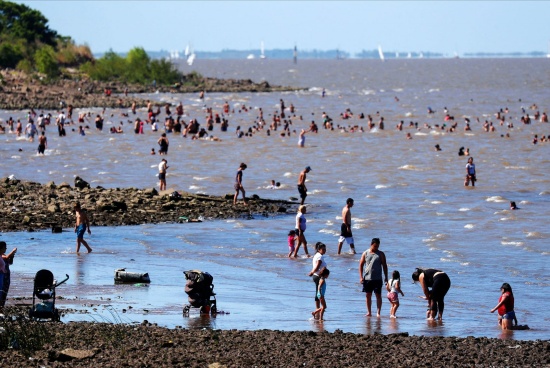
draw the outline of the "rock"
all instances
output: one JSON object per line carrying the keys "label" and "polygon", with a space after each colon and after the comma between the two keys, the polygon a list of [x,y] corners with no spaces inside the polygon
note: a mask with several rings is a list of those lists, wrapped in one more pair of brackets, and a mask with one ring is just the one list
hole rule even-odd
{"label": "rock", "polygon": [[69,348],[56,353],[51,354],[51,351],[49,357],[51,361],[56,361],[65,362],[75,360],[80,360],[93,357],[95,354],[95,352],[91,350],[77,350]]}
{"label": "rock", "polygon": [[128,207],[126,203],[123,201],[113,201],[112,204],[112,206],[116,208],[118,210],[125,211],[123,212],[127,211]]}
{"label": "rock", "polygon": [[46,186],[46,187],[51,189],[55,189],[56,187],[55,183],[52,181],[51,181],[47,183]]}
{"label": "rock", "polygon": [[149,188],[151,189],[146,189],[143,191],[143,195],[144,194],[148,196],[154,196],[158,195],[158,191],[154,188]]}
{"label": "rock", "polygon": [[52,204],[47,207],[48,211],[53,213],[57,213],[61,212],[61,209],[59,204],[57,203],[53,203],[55,204]]}
{"label": "rock", "polygon": [[23,220],[22,221],[23,224],[27,225],[29,224],[31,220],[29,216],[24,216]]}
{"label": "rock", "polygon": [[75,187],[80,189],[89,188],[91,188],[90,187],[89,183],[84,180],[78,176],[76,176],[74,182]]}
{"label": "rock", "polygon": [[66,182],[62,182],[58,187],[59,189],[70,188],[71,188],[70,184]]}

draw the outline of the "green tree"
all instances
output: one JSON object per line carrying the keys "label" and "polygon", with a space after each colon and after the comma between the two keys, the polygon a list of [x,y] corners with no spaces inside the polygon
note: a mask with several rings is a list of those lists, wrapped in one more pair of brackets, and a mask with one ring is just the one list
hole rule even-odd
{"label": "green tree", "polygon": [[37,50],[34,56],[34,60],[38,71],[45,74],[50,78],[56,78],[59,74],[59,67],[57,62],[56,57],[55,51],[52,46],[45,45],[41,48]]}
{"label": "green tree", "polygon": [[15,68],[19,62],[25,57],[18,46],[8,43],[2,43],[0,46],[0,67],[5,68]]}
{"label": "green tree", "polygon": [[139,47],[135,47],[129,51],[126,57],[127,70],[125,74],[126,80],[130,82],[141,83],[145,84],[151,82],[150,77],[150,59],[144,49]]}
{"label": "green tree", "polygon": [[56,44],[57,32],[49,28],[48,24],[48,19],[43,16],[39,11],[31,9],[25,5],[13,3],[8,1],[0,0],[0,34],[4,34],[9,35],[15,38],[21,38],[26,40],[28,44],[41,43],[53,46]]}
{"label": "green tree", "polygon": [[181,74],[175,67],[171,62],[165,59],[161,59],[159,60],[153,60],[150,65],[151,75],[151,79],[156,80],[157,83],[166,85],[175,83],[180,82],[181,78]]}

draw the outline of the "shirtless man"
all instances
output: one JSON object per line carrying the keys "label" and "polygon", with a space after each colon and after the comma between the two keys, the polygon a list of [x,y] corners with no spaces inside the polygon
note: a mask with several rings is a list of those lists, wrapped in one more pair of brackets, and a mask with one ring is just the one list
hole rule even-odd
{"label": "shirtless man", "polygon": [[80,248],[81,244],[85,246],[88,251],[88,253],[92,252],[92,249],[84,239],[84,234],[87,230],[89,235],[91,232],[90,228],[89,221],[86,213],[82,211],[81,206],[79,202],[74,205],[74,209],[76,217],[75,230],[74,230],[77,235],[77,243],[76,252],[79,253]]}
{"label": "shirtless man", "polygon": [[311,172],[311,168],[308,166],[300,173],[297,186],[301,199],[301,205],[304,205],[305,199],[307,196],[307,189],[305,185],[307,173]]}
{"label": "shirtless man", "polygon": [[346,201],[346,206],[343,207],[342,212],[342,220],[343,222],[341,226],[341,232],[338,245],[338,254],[341,254],[341,250],[344,240],[350,245],[350,254],[356,254],[351,228],[351,207],[353,207],[354,202],[352,198],[348,198]]}
{"label": "shirtless man", "polygon": [[39,137],[38,142],[39,140],[38,150],[38,154],[42,154],[43,155],[47,146],[47,139],[45,135],[45,134],[44,130]]}

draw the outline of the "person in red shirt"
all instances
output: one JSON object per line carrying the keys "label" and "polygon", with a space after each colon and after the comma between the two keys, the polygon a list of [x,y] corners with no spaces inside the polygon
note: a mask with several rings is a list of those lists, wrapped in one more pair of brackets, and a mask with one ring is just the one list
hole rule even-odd
{"label": "person in red shirt", "polygon": [[503,330],[508,330],[513,329],[513,326],[517,326],[517,321],[514,310],[514,298],[511,286],[507,283],[503,283],[500,289],[502,294],[501,295],[498,304],[491,310],[491,314],[492,313],[498,310],[499,319],[499,323]]}

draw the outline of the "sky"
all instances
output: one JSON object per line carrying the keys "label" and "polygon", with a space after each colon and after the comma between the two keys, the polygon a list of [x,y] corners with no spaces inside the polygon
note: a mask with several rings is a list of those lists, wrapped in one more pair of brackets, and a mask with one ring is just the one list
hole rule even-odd
{"label": "sky", "polygon": [[146,51],[174,50],[183,51],[188,44],[196,51],[220,51],[224,49],[242,50],[259,49],[262,41],[266,49],[292,49],[296,45],[299,50],[341,50],[353,54],[366,50],[376,49],[380,45],[385,52],[436,52],[448,55],[481,52],[550,52],[550,1],[280,1],[193,1],[71,0],[15,0],[39,11],[49,20],[49,27],[62,35],[72,37],[77,44],[87,44],[95,54],[107,51],[125,52],[135,47],[143,47]]}

